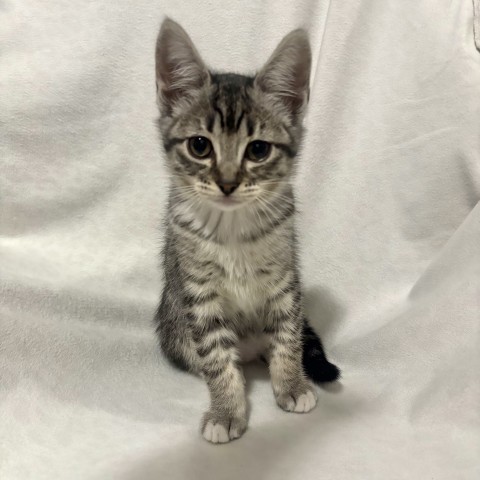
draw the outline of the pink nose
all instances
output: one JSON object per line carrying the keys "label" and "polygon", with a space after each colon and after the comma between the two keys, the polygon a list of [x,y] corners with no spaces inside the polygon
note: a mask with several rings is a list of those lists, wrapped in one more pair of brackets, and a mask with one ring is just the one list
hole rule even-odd
{"label": "pink nose", "polygon": [[233,182],[226,182],[218,181],[217,184],[220,190],[227,196],[233,193],[235,190],[239,185],[239,183]]}

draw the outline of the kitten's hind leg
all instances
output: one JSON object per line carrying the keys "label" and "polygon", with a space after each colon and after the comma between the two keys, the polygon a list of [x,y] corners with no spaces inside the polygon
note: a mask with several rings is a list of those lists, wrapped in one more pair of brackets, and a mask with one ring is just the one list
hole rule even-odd
{"label": "kitten's hind leg", "polygon": [[181,318],[169,302],[163,299],[156,313],[155,320],[157,333],[161,349],[164,355],[171,364],[180,369],[196,374],[200,373],[198,358],[195,347],[188,330],[185,318]]}
{"label": "kitten's hind leg", "polygon": [[319,337],[310,326],[307,319],[305,317],[303,324],[303,354],[302,361],[305,372],[310,379],[317,383],[324,383],[336,381],[340,376],[340,371],[337,366],[328,361],[323,346]]}

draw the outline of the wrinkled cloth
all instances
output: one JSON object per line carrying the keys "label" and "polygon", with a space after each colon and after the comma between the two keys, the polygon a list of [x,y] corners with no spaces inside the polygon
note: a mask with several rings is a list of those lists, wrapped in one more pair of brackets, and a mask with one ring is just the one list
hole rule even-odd
{"label": "wrinkled cloth", "polygon": [[[472,480],[480,478],[480,54],[475,47],[473,0],[189,1],[103,0],[86,2],[4,0],[0,2],[0,476],[1,480],[306,479]],[[184,25],[207,63],[216,69],[252,73],[264,63],[282,37],[295,27],[307,28],[312,42],[313,68],[305,137],[295,184],[299,210],[297,221],[306,309],[331,358],[342,370],[342,382],[320,390],[317,408],[308,415],[288,414],[276,407],[266,369],[254,364],[246,368],[250,409],[249,428],[242,439],[223,446],[209,445],[199,435],[199,421],[209,402],[205,382],[171,367],[159,353],[152,320],[163,282],[159,258],[168,179],[155,123],[154,43],[160,23],[166,14]]]}

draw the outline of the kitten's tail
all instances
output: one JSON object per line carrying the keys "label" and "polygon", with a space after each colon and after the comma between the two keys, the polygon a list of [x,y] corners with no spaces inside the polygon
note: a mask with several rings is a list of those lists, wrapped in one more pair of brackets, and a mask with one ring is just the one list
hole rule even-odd
{"label": "kitten's tail", "polygon": [[329,362],[324,351],[320,338],[314,331],[309,324],[307,319],[305,317],[303,325],[303,358],[302,358],[304,370],[308,377],[316,383],[321,383],[332,382],[336,380],[340,377],[340,371],[337,366]]}

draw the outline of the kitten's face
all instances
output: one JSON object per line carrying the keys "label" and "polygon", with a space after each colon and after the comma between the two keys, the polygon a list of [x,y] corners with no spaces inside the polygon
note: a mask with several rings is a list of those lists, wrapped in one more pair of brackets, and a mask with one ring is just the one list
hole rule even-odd
{"label": "kitten's face", "polygon": [[301,122],[308,95],[308,84],[310,65],[310,50],[304,32],[295,31],[285,38],[262,71],[253,78],[234,74],[215,74],[208,71],[188,37],[179,25],[167,19],[162,26],[157,44],[156,65],[161,115],[160,126],[177,196],[203,202],[223,210],[231,210],[243,207],[252,202],[268,204],[271,196],[281,196],[282,189],[291,177],[294,160],[301,137]]}
{"label": "kitten's face", "polygon": [[171,128],[167,132],[164,142],[169,161],[174,173],[174,182],[179,186],[178,191],[197,196],[199,201],[206,201],[219,208],[225,210],[238,208],[256,200],[261,201],[280,187],[290,176],[297,145],[295,138],[295,129],[282,111],[275,111],[255,88],[251,77],[228,75],[212,75],[195,100],[185,109],[172,116]]}

